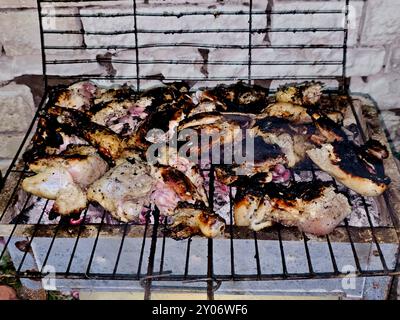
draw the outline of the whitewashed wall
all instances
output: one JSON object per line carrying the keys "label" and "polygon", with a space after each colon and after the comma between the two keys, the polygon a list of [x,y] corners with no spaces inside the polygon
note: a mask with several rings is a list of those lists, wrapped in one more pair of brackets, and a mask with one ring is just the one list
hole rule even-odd
{"label": "whitewashed wall", "polygon": [[[38,75],[42,74],[38,17],[35,0],[0,0],[0,88],[0,168],[4,167],[14,153],[33,113],[34,103],[28,87],[12,81],[23,75]],[[348,60],[347,68],[352,90],[371,94],[383,110],[399,108],[400,88],[400,0],[351,0]],[[148,29],[211,28],[247,28],[247,16],[201,16],[195,18],[189,16],[178,18],[158,18],[138,17],[139,27]],[[168,77],[203,77],[205,72],[210,76],[233,75],[246,77],[247,66],[226,67],[215,65],[208,65],[206,72],[201,64],[192,66],[184,65],[164,66],[142,65],[140,75],[153,75],[161,72]],[[218,0],[178,1],[139,0],[138,11],[163,11],[173,3],[174,10],[180,11],[212,8],[218,10],[248,10],[248,0],[222,1]],[[306,27],[325,27],[341,25],[341,15],[325,15],[299,16],[271,15],[269,22],[265,14],[253,18],[253,28]],[[58,19],[56,28],[74,30],[113,30],[133,28],[133,19],[120,17],[107,19],[85,18],[72,18]],[[321,33],[314,35],[300,33],[284,38],[278,33],[253,35],[253,45],[264,44],[269,41],[272,45],[286,43],[294,44],[337,43],[342,40],[339,33]],[[344,1],[328,0],[253,0],[254,10],[311,9],[335,9]],[[46,35],[46,45],[93,45],[117,43],[134,43],[134,38],[132,34],[118,36]],[[308,60],[319,59],[341,59],[339,51],[328,52],[318,49],[302,51],[278,50],[253,50],[253,60],[286,59]],[[188,58],[205,59],[197,48],[149,49],[140,50],[140,59],[183,59]],[[180,41],[226,44],[248,44],[248,34],[230,33],[216,36],[212,34],[179,34]],[[49,67],[49,73],[64,75],[81,72],[106,75],[111,71],[95,62],[89,65],[80,65],[58,68]],[[135,59],[134,50],[112,51],[113,71],[118,75],[135,75],[135,66],[113,63],[119,59]],[[255,76],[274,74],[307,74],[306,67],[284,67],[254,66],[251,73]],[[208,60],[247,60],[247,50],[209,49]],[[95,2],[87,2],[64,8],[62,3],[57,4],[57,12],[84,13],[96,10],[122,10],[114,8],[117,3],[107,3],[107,9],[97,7]],[[77,52],[49,51],[48,59],[94,57],[105,52],[81,51]],[[175,35],[149,34],[140,36],[139,45],[148,43],[173,41]],[[340,74],[339,66],[318,66],[311,70],[314,74]],[[132,10],[131,2],[127,1],[124,10]]]}

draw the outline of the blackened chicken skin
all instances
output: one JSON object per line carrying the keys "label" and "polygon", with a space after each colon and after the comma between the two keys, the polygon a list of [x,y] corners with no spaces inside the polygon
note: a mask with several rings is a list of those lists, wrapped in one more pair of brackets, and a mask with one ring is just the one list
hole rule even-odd
{"label": "blackened chicken skin", "polygon": [[77,213],[84,209],[87,205],[86,188],[92,183],[101,177],[108,169],[107,163],[98,155],[93,147],[87,146],[72,146],[59,155],[46,157],[37,159],[30,164],[28,168],[37,174],[24,179],[22,185],[24,190],[37,196],[48,199],[55,200],[53,211],[62,215],[68,215],[73,213]]}
{"label": "blackened chicken skin", "polygon": [[307,152],[312,161],[321,168],[321,170],[325,171],[349,188],[362,195],[369,196],[378,196],[384,192],[390,183],[390,178],[385,176],[383,162],[381,157],[386,155],[383,146],[378,147],[378,142],[370,141],[368,145],[360,147],[349,141],[341,141],[328,144],[324,144],[319,148],[312,149]]}
{"label": "blackened chicken skin", "polygon": [[98,124],[91,122],[87,115],[75,110],[57,107],[50,107],[47,111],[47,116],[57,119],[57,121],[62,128],[65,128],[70,131],[74,131],[77,136],[81,137],[97,148],[100,154],[110,161],[116,160],[122,153],[126,146],[125,141],[117,134],[108,128]]}
{"label": "blackened chicken skin", "polygon": [[351,213],[351,208],[346,197],[343,194],[336,192],[332,184],[319,181],[311,182],[299,182],[286,186],[272,183],[263,185],[254,185],[239,188],[234,203],[234,213],[236,226],[247,226],[256,231],[270,226],[275,223],[280,223],[286,226],[296,226],[302,231],[317,235],[324,235],[328,234],[347,216]]}

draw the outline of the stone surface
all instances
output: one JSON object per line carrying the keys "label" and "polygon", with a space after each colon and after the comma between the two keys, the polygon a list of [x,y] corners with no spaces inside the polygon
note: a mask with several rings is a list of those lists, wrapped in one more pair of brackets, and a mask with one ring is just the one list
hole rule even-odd
{"label": "stone surface", "polygon": [[11,158],[8,159],[0,159],[0,172],[2,172],[3,176],[4,174],[10,165],[12,160]]}
{"label": "stone surface", "polygon": [[14,157],[23,139],[24,135],[22,134],[2,134],[0,138],[1,139],[0,148],[0,159],[3,158],[7,159],[12,158]]}
{"label": "stone surface", "polygon": [[[302,14],[294,15],[287,14],[271,15],[271,28],[342,28],[345,26],[344,1],[307,1],[307,3],[300,1],[274,0],[272,10],[343,10],[343,13],[327,14],[318,14],[306,15]],[[320,43],[340,44],[343,43],[343,31],[335,32],[298,32],[295,34],[277,32],[271,33],[269,38],[272,44],[304,44],[311,43],[315,44]],[[357,40],[357,34],[361,19],[362,11],[363,1],[351,1],[351,5],[349,8],[349,26],[348,45],[354,45]],[[258,26],[256,21],[252,24],[256,27],[266,27],[266,18],[264,18],[264,22]],[[260,9],[265,9],[265,4],[260,4]]]}
{"label": "stone surface", "polygon": [[9,132],[26,132],[27,129],[32,120],[35,110],[34,103],[31,91],[27,86],[14,84],[10,84],[0,89],[0,133]]}
{"label": "stone surface", "polygon": [[400,72],[400,44],[399,46],[393,47],[392,46],[390,58],[389,70],[392,71]]}
{"label": "stone surface", "polygon": [[400,7],[400,1],[396,0],[374,0],[372,1],[368,1],[367,10],[363,32],[361,38],[361,43],[364,45],[380,45],[387,44],[400,37],[399,31],[400,27],[400,21],[399,17]]}
{"label": "stone surface", "polygon": [[0,3],[0,9],[7,8],[36,8],[37,6],[37,1],[35,0],[2,0]]}
{"label": "stone surface", "polygon": [[397,109],[387,110],[382,111],[381,116],[381,117],[389,135],[388,139],[390,144],[395,152],[399,153],[398,154],[399,160],[400,158],[400,108]]}
{"label": "stone surface", "polygon": [[39,26],[37,10],[33,9],[27,9],[29,10],[17,11],[0,11],[0,30],[3,30],[0,34],[0,42],[4,49],[6,55],[11,56],[34,54],[40,53],[40,41]]}
{"label": "stone surface", "polygon": [[380,73],[366,78],[356,77],[351,78],[351,85],[350,87],[353,92],[358,92],[370,94],[377,103],[380,109],[384,110],[398,108],[400,107],[399,98],[400,78],[398,73],[385,73],[381,71]]}
{"label": "stone surface", "polygon": [[347,61],[347,76],[367,76],[379,73],[382,69],[384,65],[384,61],[386,52],[384,47],[379,47],[375,48],[351,48],[348,50]]}
{"label": "stone surface", "polygon": [[12,57],[10,56],[0,56],[0,63],[1,67],[0,78],[0,82],[14,79],[16,77],[26,74],[42,74],[42,58],[40,54],[33,54],[31,55],[21,55]]}

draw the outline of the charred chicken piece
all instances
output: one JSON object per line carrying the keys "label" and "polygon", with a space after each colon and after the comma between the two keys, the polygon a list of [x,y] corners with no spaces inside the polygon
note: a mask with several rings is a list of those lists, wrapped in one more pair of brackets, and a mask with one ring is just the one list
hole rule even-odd
{"label": "charred chicken piece", "polygon": [[276,102],[291,103],[297,105],[305,105],[303,106],[313,105],[317,104],[320,100],[322,93],[322,83],[311,81],[313,82],[308,82],[289,84],[283,86],[279,88],[276,94]]}
{"label": "charred chicken piece", "polygon": [[314,112],[311,115],[314,122],[316,128],[316,132],[311,136],[311,140],[318,145],[319,145],[325,142],[330,143],[338,141],[342,141],[347,140],[347,136],[342,129],[342,127],[329,118],[320,114]]}
{"label": "charred chicken piece", "polygon": [[120,101],[113,101],[106,103],[104,107],[100,110],[96,112],[91,116],[90,120],[95,123],[109,128],[116,133],[125,136],[130,136],[134,131],[141,121],[147,117],[146,107],[149,105],[145,102],[130,100],[124,100]]}
{"label": "charred chicken piece", "polygon": [[285,119],[295,124],[308,124],[312,123],[312,119],[308,113],[308,109],[304,106],[293,104],[289,102],[277,102],[267,106],[266,108],[261,111],[262,116],[274,117],[281,118]]}
{"label": "charred chicken piece", "polygon": [[203,235],[208,238],[215,238],[223,235],[225,228],[225,220],[211,211],[201,203],[190,204],[185,202],[180,202],[174,212],[172,224],[169,227],[168,234],[173,238],[177,240],[187,238],[197,234]]}
{"label": "charred chicken piece", "polygon": [[378,196],[384,192],[390,183],[390,178],[385,176],[382,158],[381,157],[386,155],[385,148],[378,142],[370,141],[367,145],[360,147],[349,141],[340,141],[329,144],[324,144],[320,147],[307,151],[307,153],[313,162],[324,171],[328,173],[344,185],[358,193],[365,196]]}
{"label": "charred chicken piece", "polygon": [[126,146],[125,141],[117,134],[108,128],[90,121],[87,115],[75,110],[56,107],[50,107],[47,111],[47,117],[55,118],[60,126],[66,130],[75,132],[77,136],[82,138],[98,149],[98,152],[108,160],[112,161],[118,158],[121,154]]}
{"label": "charred chicken piece", "polygon": [[253,128],[255,135],[261,136],[267,143],[276,144],[279,146],[286,157],[288,162],[288,167],[293,167],[297,164],[305,159],[305,150],[311,149],[314,145],[309,141],[311,137],[315,132],[315,128],[313,124],[307,125],[297,125],[285,119],[276,117],[261,117],[257,119]]}
{"label": "charred chicken piece", "polygon": [[242,82],[237,83],[229,86],[221,85],[218,86],[214,89],[208,91],[223,103],[217,105],[217,110],[220,111],[228,112],[251,113],[255,114],[260,112],[264,107],[267,103],[268,93],[268,89],[255,85],[250,86]]}
{"label": "charred chicken piece", "polygon": [[174,214],[174,211],[178,204],[178,203],[182,201],[190,203],[194,203],[198,201],[207,204],[208,202],[203,185],[197,186],[192,182],[190,178],[180,171],[175,168],[167,166],[158,166],[153,168],[153,177],[156,177],[158,181],[151,196],[152,202],[157,206],[160,211],[160,214],[169,216]]}
{"label": "charred chicken piece", "polygon": [[71,85],[67,87],[63,86],[60,86],[54,89],[50,97],[50,103],[60,107],[66,108],[77,109],[75,110],[85,111],[89,110],[92,105],[97,92],[97,88],[95,84],[86,80],[85,82],[79,82]]}
{"label": "charred chicken piece", "polygon": [[342,194],[337,192],[331,183],[316,181],[312,182],[298,182],[288,186],[270,183],[259,187],[254,187],[239,189],[235,199],[234,208],[235,223],[240,226],[247,226],[254,230],[260,230],[275,223],[279,223],[288,226],[297,226],[301,231],[317,235],[324,235],[328,234],[346,217],[352,212],[347,198]]}
{"label": "charred chicken piece", "polygon": [[125,222],[138,221],[143,210],[150,205],[150,195],[157,181],[151,174],[151,167],[144,162],[138,159],[130,159],[119,162],[121,163],[110,170],[88,188],[88,200],[99,204],[111,214],[115,219]]}
{"label": "charred chicken piece", "polygon": [[98,155],[93,147],[87,146],[74,146],[69,148],[61,154],[37,159],[28,166],[36,175],[23,179],[22,188],[26,191],[40,197],[48,199],[55,200],[53,211],[62,215],[67,215],[79,212],[87,206],[86,188],[92,183],[101,177],[108,169],[107,163]]}

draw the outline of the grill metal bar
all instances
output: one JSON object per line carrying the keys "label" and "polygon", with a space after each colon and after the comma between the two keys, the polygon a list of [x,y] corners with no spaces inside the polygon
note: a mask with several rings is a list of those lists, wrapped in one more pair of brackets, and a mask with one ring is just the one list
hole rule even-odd
{"label": "grill metal bar", "polygon": [[257,273],[258,276],[261,276],[262,272],[261,271],[261,267],[259,251],[258,246],[257,239],[257,235],[255,231],[253,232],[254,238],[255,251],[255,255],[254,257],[256,261],[256,265]]}
{"label": "grill metal bar", "polygon": [[163,272],[164,265],[165,253],[166,234],[167,230],[167,226],[168,218],[166,217],[164,218],[163,227],[163,238],[161,251],[160,264],[159,271],[161,275]]}
{"label": "grill metal bar", "polygon": [[[209,15],[213,16],[230,15],[248,15],[244,10],[238,11],[211,11],[181,12],[137,12],[135,15],[145,17],[176,17],[178,18],[186,16],[205,16]],[[253,10],[251,15],[305,15],[328,14],[343,14],[343,10],[324,10],[266,10],[262,11],[258,10]],[[71,17],[97,18],[118,17],[133,17],[135,14],[127,12],[125,13],[115,13],[109,14],[102,12],[90,14],[91,13],[46,13],[41,16],[46,17],[56,17],[60,18]]]}
{"label": "grill metal bar", "polygon": [[187,279],[189,271],[189,267],[190,251],[192,239],[191,236],[189,239],[188,237],[186,252],[185,266],[184,275],[184,279]]}
{"label": "grill metal bar", "polygon": [[[342,62],[338,60],[314,61],[256,61],[252,60],[251,63],[253,65],[342,65]],[[142,60],[137,62],[139,65],[156,64],[199,65],[204,64],[204,61],[200,60]],[[100,59],[87,59],[65,60],[49,60],[45,63],[49,65],[68,64],[83,64],[105,62],[109,60],[105,60],[98,58]],[[206,61],[210,65],[248,65],[248,61]],[[136,64],[136,60],[129,60],[113,59],[112,62],[118,64]]]}
{"label": "grill metal bar", "polygon": [[[263,33],[288,33],[327,32],[343,32],[347,31],[343,28],[321,28],[323,27],[315,28],[264,28],[252,29],[251,27],[248,29],[167,29],[163,30],[151,29],[126,30],[114,31],[96,31],[74,30],[44,30],[43,33],[46,34],[67,34],[90,35],[114,35],[135,34],[135,32],[142,34],[188,34],[211,33],[245,33],[250,35],[256,33],[260,34]],[[249,41],[249,47],[251,50],[251,41]],[[252,16],[249,15],[249,19],[252,20]]]}
{"label": "grill metal bar", "polygon": [[23,256],[19,265],[17,269],[16,273],[19,274],[25,261],[28,252],[31,252],[32,249],[31,248],[32,243],[36,235],[37,229],[37,227],[42,219],[46,210],[46,208],[49,202],[49,200],[47,200],[45,205],[38,220],[33,233],[28,243],[25,248]]}
{"label": "grill metal bar", "polygon": [[[16,218],[16,220],[8,238],[0,255],[0,260],[2,259],[12,238],[17,227],[21,219],[21,215]],[[22,213],[26,208],[28,203],[31,197],[31,195],[28,195],[28,196],[21,211]]]}
{"label": "grill metal bar", "polygon": [[59,229],[63,222],[62,223],[62,219],[60,219],[59,223],[58,223],[56,228],[54,232],[54,234],[52,238],[48,249],[44,260],[43,261],[42,266],[40,270],[41,273],[43,273],[45,268],[54,244],[56,238],[58,233]]}
{"label": "grill metal bar", "polygon": [[156,249],[157,241],[158,237],[157,236],[157,232],[159,224],[160,214],[159,215],[159,210],[156,208],[153,212],[154,221],[153,228],[151,244],[147,272],[147,279],[145,282],[145,288],[144,299],[146,300],[150,300],[151,296],[152,277],[153,275],[154,261]]}
{"label": "grill metal bar", "polygon": [[149,222],[150,218],[148,214],[146,217],[146,219],[145,228],[143,234],[141,249],[138,266],[137,273],[137,279],[139,279],[140,278],[142,266],[144,253],[146,239]]}
{"label": "grill metal bar", "polygon": [[[83,230],[84,225],[82,222],[79,227],[78,233],[75,241],[74,244],[72,252],[67,266],[66,272],[67,276],[70,272],[70,271],[75,254],[78,244],[81,234]],[[87,215],[88,209],[89,208],[86,208],[83,214],[83,221],[85,221]]]}
{"label": "grill metal bar", "polygon": [[91,252],[89,260],[86,271],[86,274],[89,278],[90,274],[90,271],[95,253],[97,247],[98,241],[102,227],[103,227],[106,214],[107,214],[106,211],[104,211],[97,233],[93,246]]}
{"label": "grill metal bar", "polygon": [[[207,255],[207,296],[208,300],[214,300],[214,296],[213,281],[209,279],[213,279],[214,273],[213,262],[213,239],[209,237],[207,245],[208,252]],[[210,210],[213,210],[214,204],[215,182],[215,172],[214,167],[212,164],[209,171],[209,198],[208,196],[210,206]]]}
{"label": "grill metal bar", "polygon": [[234,242],[233,227],[234,223],[233,216],[233,199],[232,188],[230,185],[229,190],[229,195],[230,207],[229,214],[230,224],[229,228],[230,240],[230,254],[231,274],[233,280],[235,277],[235,268],[234,249]]}
{"label": "grill metal bar", "polygon": [[[172,47],[170,48],[183,47],[201,48],[224,49],[249,49],[249,45],[227,44],[218,44],[196,43],[185,43],[159,43],[145,44],[136,46],[122,45],[102,45],[80,46],[76,45],[66,46],[59,46],[53,45],[44,47],[45,50],[95,50],[104,49],[108,50],[125,49],[135,49],[158,48],[165,48]],[[342,49],[345,47],[341,44],[297,44],[299,45],[294,44],[292,45],[252,45],[252,49],[331,49]]]}
{"label": "grill metal bar", "polygon": [[335,275],[339,274],[339,270],[338,269],[336,260],[332,246],[332,245],[328,234],[326,237],[326,238],[329,250],[330,256],[331,259],[334,272]]}
{"label": "grill metal bar", "polygon": [[124,228],[124,229],[120,244],[118,251],[116,260],[113,271],[113,275],[114,277],[117,272],[119,263],[121,255],[125,240],[127,231],[128,229],[128,223],[125,223]]}
{"label": "grill metal bar", "polygon": [[284,248],[281,233],[281,226],[278,226],[277,230],[278,234],[279,245],[281,257],[282,267],[282,277],[287,279],[288,273],[286,261],[284,250]]}

